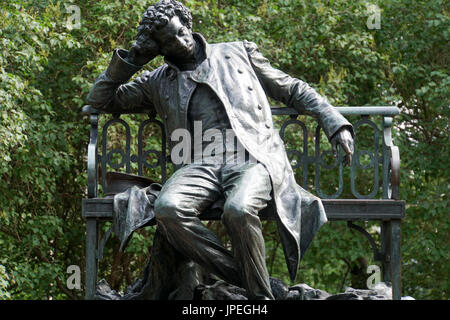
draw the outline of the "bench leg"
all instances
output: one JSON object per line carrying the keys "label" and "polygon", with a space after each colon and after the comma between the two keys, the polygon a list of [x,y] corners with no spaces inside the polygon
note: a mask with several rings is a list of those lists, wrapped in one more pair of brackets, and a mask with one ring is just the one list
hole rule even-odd
{"label": "bench leg", "polygon": [[391,223],[391,235],[392,239],[391,250],[391,262],[392,260],[391,269],[391,274],[393,293],[393,300],[401,300],[401,220],[393,220]]}
{"label": "bench leg", "polygon": [[391,249],[391,221],[383,221],[381,228],[381,251],[383,259],[382,264],[383,281],[386,283],[391,283],[391,257],[390,253]]}
{"label": "bench leg", "polygon": [[96,219],[90,218],[86,218],[86,258],[85,293],[85,299],[89,300],[93,299],[95,294],[97,279],[97,255],[98,233],[98,224]]}
{"label": "bench leg", "polygon": [[383,271],[383,281],[392,285],[392,295],[394,300],[401,300],[401,224],[400,220],[392,220],[390,221],[386,221],[382,223],[381,234],[381,252],[383,253],[384,259],[382,263]]}

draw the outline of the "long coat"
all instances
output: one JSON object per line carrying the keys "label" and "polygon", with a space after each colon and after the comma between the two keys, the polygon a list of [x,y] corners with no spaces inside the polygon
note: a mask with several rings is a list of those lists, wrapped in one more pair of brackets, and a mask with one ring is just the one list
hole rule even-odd
{"label": "long coat", "polygon": [[[188,121],[187,116],[190,99],[197,83],[206,84],[213,90],[223,105],[236,136],[247,151],[257,160],[265,165],[271,177],[274,203],[271,207],[276,218],[290,276],[293,281],[296,277],[299,262],[319,227],[328,220],[320,199],[307,192],[297,184],[281,138],[274,128],[271,111],[267,96],[294,108],[303,114],[307,114],[316,118],[329,139],[343,127],[351,128],[351,124],[323,97],[303,81],[291,77],[283,72],[272,67],[267,59],[263,57],[254,43],[245,41],[213,44],[208,44],[200,34],[194,32],[194,37],[204,46],[206,58],[194,71],[181,71],[169,61],[152,72],[147,71],[133,81],[127,82],[141,67],[128,63],[125,59],[128,52],[122,49],[116,50],[107,70],[99,76],[89,94],[87,102],[96,108],[109,110],[142,108],[155,110],[164,122],[168,138],[175,129],[183,128],[188,129]],[[171,149],[176,142],[168,141]]]}

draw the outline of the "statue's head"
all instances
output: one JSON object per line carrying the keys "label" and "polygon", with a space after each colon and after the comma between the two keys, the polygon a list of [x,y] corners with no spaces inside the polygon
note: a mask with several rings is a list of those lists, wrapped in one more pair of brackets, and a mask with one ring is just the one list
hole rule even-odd
{"label": "statue's head", "polygon": [[192,35],[192,17],[189,9],[176,0],[163,0],[148,8],[144,14],[138,28],[138,41],[145,43],[147,39],[151,39],[155,41],[159,47],[160,53],[165,56],[174,58],[190,56],[194,53],[194,46],[195,42]]}

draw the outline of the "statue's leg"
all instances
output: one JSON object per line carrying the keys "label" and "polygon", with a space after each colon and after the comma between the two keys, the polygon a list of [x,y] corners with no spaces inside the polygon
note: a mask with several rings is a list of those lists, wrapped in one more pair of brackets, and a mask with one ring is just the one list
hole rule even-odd
{"label": "statue's leg", "polygon": [[235,259],[239,263],[242,280],[250,298],[255,299],[274,299],[271,290],[268,273],[265,261],[265,249],[264,240],[261,228],[261,223],[258,215],[259,211],[266,207],[271,198],[271,182],[269,174],[266,169],[262,164],[249,163],[237,165],[226,165],[222,171],[223,179],[223,185],[226,198],[222,220],[226,227],[231,240]]}
{"label": "statue's leg", "polygon": [[142,279],[127,289],[124,299],[137,300],[160,300],[173,299],[192,300],[194,297],[194,291],[202,279],[202,271],[198,265],[180,253],[169,243],[158,227],[155,233],[149,261],[144,271]]}
{"label": "statue's leg", "polygon": [[158,198],[155,202],[155,214],[158,226],[171,245],[178,251],[210,272],[215,274],[232,285],[242,286],[236,264],[230,251],[225,248],[218,237],[201,222],[198,215],[206,209],[221,196],[221,189],[219,176],[221,165],[190,164],[176,171],[164,185]]}

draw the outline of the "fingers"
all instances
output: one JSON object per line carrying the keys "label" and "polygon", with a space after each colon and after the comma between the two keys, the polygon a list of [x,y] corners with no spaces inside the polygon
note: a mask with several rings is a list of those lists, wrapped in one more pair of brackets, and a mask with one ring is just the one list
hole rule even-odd
{"label": "fingers", "polygon": [[158,55],[160,54],[160,49],[158,45],[154,40],[150,38],[147,38],[143,40],[145,41],[137,41],[136,45],[138,50],[139,54],[150,59],[152,59]]}
{"label": "fingers", "polygon": [[354,153],[354,141],[352,137],[349,142],[350,142],[350,149],[351,153],[349,157],[350,162],[349,166],[351,163],[352,157]]}
{"label": "fingers", "polygon": [[332,138],[330,142],[331,142],[333,155],[335,157],[337,157],[337,145],[339,144],[344,150],[346,154],[346,155],[343,160],[343,163],[348,166],[350,166],[352,161],[352,156],[354,152],[354,143],[353,138],[351,134],[348,130],[342,130]]}
{"label": "fingers", "polygon": [[351,153],[350,148],[345,142],[341,142],[341,147],[344,149],[345,153],[345,157],[343,161],[344,163],[344,165],[349,166],[351,164],[352,158],[352,151]]}
{"label": "fingers", "polygon": [[340,143],[342,147],[346,153],[345,161],[345,165],[349,166],[351,165],[352,157],[354,150],[353,143],[353,139],[343,139]]}
{"label": "fingers", "polygon": [[128,50],[128,55],[126,59],[129,63],[136,64],[136,62],[138,54],[138,50],[135,42],[131,47],[129,51]]}
{"label": "fingers", "polygon": [[155,44],[155,42],[154,41],[145,43],[139,41],[135,41],[132,45],[129,51],[128,58],[129,62],[133,63],[137,65],[142,66],[144,65],[157,56],[159,52],[158,51],[159,48],[155,46],[145,46],[148,44]]}
{"label": "fingers", "polygon": [[129,51],[129,56],[130,58],[134,58],[136,55],[136,53],[137,49],[136,44],[133,44]]}
{"label": "fingers", "polygon": [[348,141],[340,141],[340,143],[347,155],[353,153],[350,146]]}
{"label": "fingers", "polygon": [[333,155],[336,159],[337,156],[337,139],[335,138],[334,137],[331,141],[331,143]]}
{"label": "fingers", "polygon": [[347,153],[345,159],[345,164],[346,166],[350,166],[351,165],[352,157],[352,153]]}

